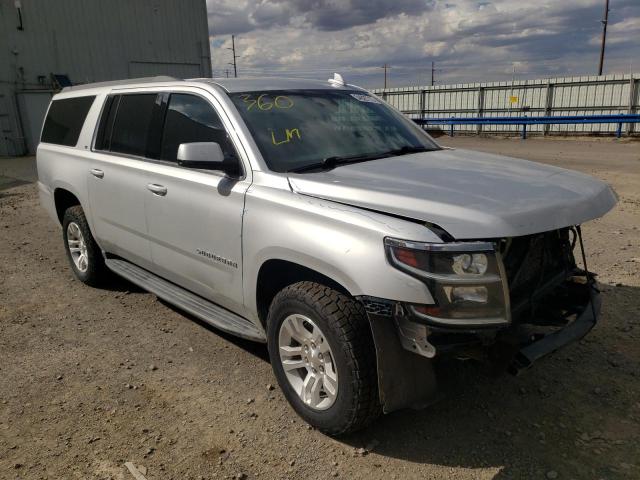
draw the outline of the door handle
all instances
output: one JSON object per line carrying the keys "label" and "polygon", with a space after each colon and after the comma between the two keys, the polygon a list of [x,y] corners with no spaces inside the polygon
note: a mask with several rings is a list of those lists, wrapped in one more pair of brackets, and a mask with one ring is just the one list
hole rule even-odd
{"label": "door handle", "polygon": [[165,196],[167,193],[167,188],[161,185],[151,183],[147,185],[147,189],[149,190],[156,195],[161,196]]}
{"label": "door handle", "polygon": [[100,179],[104,177],[104,173],[102,170],[98,169],[91,169],[90,172],[93,176]]}

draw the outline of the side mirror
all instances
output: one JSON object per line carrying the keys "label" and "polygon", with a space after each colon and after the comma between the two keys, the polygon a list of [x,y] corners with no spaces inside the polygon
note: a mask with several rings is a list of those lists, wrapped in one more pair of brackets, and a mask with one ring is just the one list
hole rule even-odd
{"label": "side mirror", "polygon": [[235,176],[239,175],[239,163],[237,159],[225,160],[222,150],[219,144],[214,142],[195,142],[191,143],[183,143],[179,145],[177,156],[177,163],[182,166],[192,168],[200,169],[219,170],[231,176]]}

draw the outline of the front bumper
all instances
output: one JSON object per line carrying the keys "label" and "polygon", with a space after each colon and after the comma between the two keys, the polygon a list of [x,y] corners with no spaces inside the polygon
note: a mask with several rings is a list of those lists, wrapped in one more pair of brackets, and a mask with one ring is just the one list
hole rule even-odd
{"label": "front bumper", "polygon": [[573,342],[582,339],[597,324],[599,317],[602,303],[600,293],[594,285],[587,285],[588,291],[588,300],[583,306],[581,312],[577,314],[575,319],[563,328],[533,339],[533,341],[519,350],[515,355],[508,369],[511,373],[516,374],[531,367],[533,363],[548,355]]}
{"label": "front bumper", "polygon": [[370,320],[377,356],[379,391],[384,411],[388,412],[402,408],[427,404],[437,397],[437,382],[433,361],[434,357],[447,355],[479,359],[505,366],[510,373],[517,374],[533,365],[536,361],[585,336],[597,323],[601,306],[600,294],[592,280],[583,277],[581,282],[568,281],[557,297],[549,296],[544,303],[546,308],[522,321],[503,328],[489,329],[468,327],[468,330],[435,328],[414,317],[410,316],[402,304],[369,297],[360,297]]}

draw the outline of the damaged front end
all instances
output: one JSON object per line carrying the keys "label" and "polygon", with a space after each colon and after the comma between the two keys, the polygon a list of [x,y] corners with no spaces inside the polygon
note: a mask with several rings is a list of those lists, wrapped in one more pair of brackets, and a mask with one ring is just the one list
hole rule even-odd
{"label": "damaged front end", "polygon": [[[531,366],[535,361],[584,336],[594,327],[598,319],[601,302],[594,275],[588,271],[580,226],[514,239],[508,244],[504,259],[512,305],[512,326],[497,336],[497,341],[518,349],[508,363],[508,370],[515,374]],[[575,257],[578,252],[583,268],[578,268]]]}
{"label": "damaged front end", "polygon": [[[599,294],[592,274],[588,272],[580,228],[572,227],[542,233],[493,241],[426,244],[386,238],[387,259],[395,267],[425,282],[435,302],[427,305],[408,304],[370,297],[360,297],[369,315],[377,351],[380,394],[385,412],[426,403],[436,395],[436,381],[432,358],[447,355],[462,358],[474,358],[497,364],[515,374],[529,367],[537,360],[586,335],[596,323],[600,305]],[[583,268],[578,267],[575,256],[578,252]]]}

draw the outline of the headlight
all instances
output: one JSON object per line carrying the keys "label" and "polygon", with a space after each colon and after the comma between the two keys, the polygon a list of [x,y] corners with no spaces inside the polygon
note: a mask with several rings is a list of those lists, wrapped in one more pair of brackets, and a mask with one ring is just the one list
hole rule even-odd
{"label": "headlight", "polygon": [[418,316],[433,324],[450,327],[489,326],[508,324],[510,320],[509,297],[501,259],[492,242],[424,243],[385,238],[385,244],[388,260],[394,267],[422,280],[427,284],[436,303],[431,305],[410,305],[409,308]]}
{"label": "headlight", "polygon": [[468,274],[483,275],[487,270],[488,260],[486,254],[482,253],[473,254],[465,253],[464,254],[454,255],[452,269],[457,274],[462,276]]}

